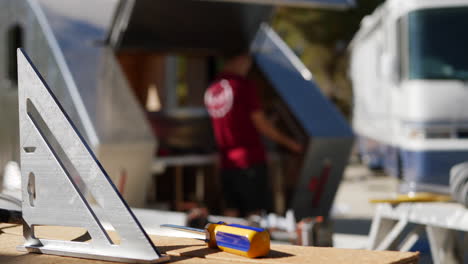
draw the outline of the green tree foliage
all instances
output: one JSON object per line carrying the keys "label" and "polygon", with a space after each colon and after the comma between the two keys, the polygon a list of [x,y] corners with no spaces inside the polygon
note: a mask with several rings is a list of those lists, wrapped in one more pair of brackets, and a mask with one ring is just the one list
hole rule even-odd
{"label": "green tree foliage", "polygon": [[312,72],[315,79],[325,94],[330,97],[347,116],[349,116],[352,97],[350,82],[347,77],[348,59],[348,52],[347,48],[354,35],[359,28],[361,20],[364,16],[370,14],[378,6],[385,1],[382,0],[356,0],[356,7],[345,10],[327,10],[296,8],[278,8],[272,25],[300,57],[305,64]]}

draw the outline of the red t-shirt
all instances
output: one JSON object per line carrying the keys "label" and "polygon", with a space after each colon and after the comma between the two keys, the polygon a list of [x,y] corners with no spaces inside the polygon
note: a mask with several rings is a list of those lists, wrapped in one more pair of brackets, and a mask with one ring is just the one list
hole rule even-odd
{"label": "red t-shirt", "polygon": [[261,109],[260,102],[255,85],[250,81],[243,77],[232,74],[223,73],[219,75],[213,84],[209,87],[205,93],[205,104],[211,117],[215,136],[221,157],[221,166],[224,168],[247,168],[259,164],[265,163],[266,157],[265,150],[259,134],[253,123],[251,116],[253,112]]}

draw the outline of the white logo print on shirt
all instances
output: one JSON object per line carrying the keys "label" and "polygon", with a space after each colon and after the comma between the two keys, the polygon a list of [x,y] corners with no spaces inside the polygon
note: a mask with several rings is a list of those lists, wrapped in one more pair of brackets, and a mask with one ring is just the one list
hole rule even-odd
{"label": "white logo print on shirt", "polygon": [[216,118],[221,118],[225,116],[231,109],[233,104],[233,93],[232,88],[228,81],[223,78],[220,82],[221,91],[212,92],[214,90],[208,90],[205,94],[204,98],[206,106],[211,117]]}

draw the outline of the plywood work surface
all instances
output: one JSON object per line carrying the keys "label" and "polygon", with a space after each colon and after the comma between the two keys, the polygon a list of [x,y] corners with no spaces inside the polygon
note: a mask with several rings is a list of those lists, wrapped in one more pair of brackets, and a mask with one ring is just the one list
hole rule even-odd
{"label": "plywood work surface", "polygon": [[[212,249],[207,248],[203,242],[194,239],[190,239],[156,236],[152,236],[152,239],[160,251],[171,256],[170,263],[190,264],[194,263],[209,264],[225,264],[248,263],[270,264],[289,263],[312,263],[316,264],[335,263],[335,264],[348,263],[372,264],[377,263],[388,264],[392,263],[399,264],[413,264],[418,262],[418,253],[406,252],[375,251],[359,250],[353,250],[330,248],[305,247],[282,245],[272,245],[272,250],[266,258],[252,259],[238,256]],[[8,263],[41,264],[49,263],[58,264],[64,263],[105,264],[110,262],[38,254],[26,253],[16,251],[16,246],[21,244],[23,241],[21,226],[17,226],[4,224],[0,224],[0,263],[4,264]]]}

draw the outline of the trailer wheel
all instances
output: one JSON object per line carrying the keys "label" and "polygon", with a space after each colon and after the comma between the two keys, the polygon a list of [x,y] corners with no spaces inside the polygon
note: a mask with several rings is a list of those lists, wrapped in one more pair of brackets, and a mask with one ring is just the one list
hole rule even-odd
{"label": "trailer wheel", "polygon": [[399,180],[403,179],[403,165],[401,155],[400,153],[397,153],[397,175],[396,175]]}

